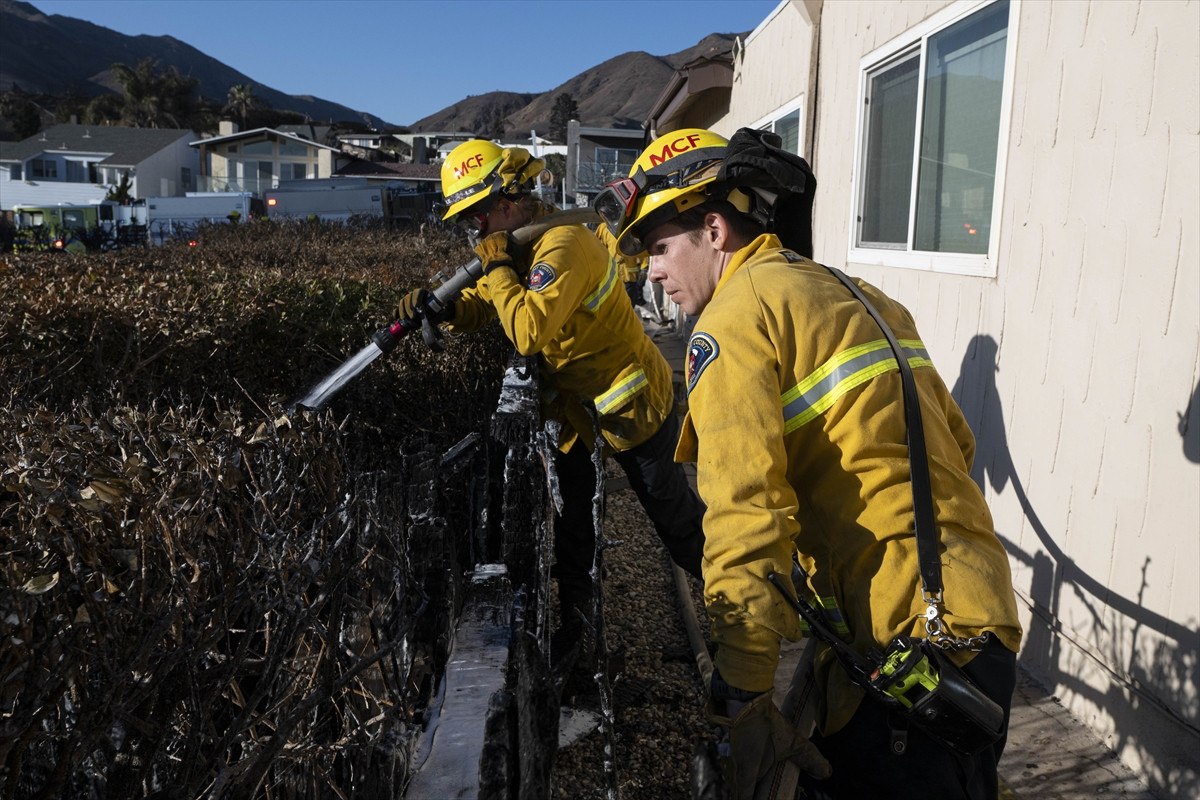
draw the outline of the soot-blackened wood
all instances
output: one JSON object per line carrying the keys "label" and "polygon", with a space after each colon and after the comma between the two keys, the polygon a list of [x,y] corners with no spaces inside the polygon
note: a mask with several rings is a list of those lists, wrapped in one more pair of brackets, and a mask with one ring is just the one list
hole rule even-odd
{"label": "soot-blackened wood", "polygon": [[[486,463],[471,458],[472,481],[491,490],[494,496],[479,500],[476,509],[466,515],[448,511],[455,523],[473,519],[478,527],[457,533],[449,531],[446,539],[458,538],[462,551],[456,557],[495,556],[495,561],[477,563],[461,593],[461,611],[454,617],[451,643],[428,724],[414,761],[414,774],[405,791],[407,800],[426,798],[475,798],[479,800],[543,800],[550,796],[551,772],[557,744],[558,703],[546,656],[548,586],[553,516],[547,471],[553,462],[553,449],[542,429],[535,360],[515,357],[506,375],[491,427],[491,441],[477,447]],[[460,465],[468,458],[465,442],[443,457],[441,481],[464,479]],[[444,542],[440,562],[447,567],[455,561],[452,542]],[[439,518],[431,509],[430,519],[413,519],[418,530]],[[455,596],[454,580],[446,575],[446,585],[437,587]],[[455,603],[442,600],[441,610],[451,613]],[[415,483],[424,475],[417,469]]]}
{"label": "soot-blackened wood", "polygon": [[419,763],[404,795],[407,800],[449,800],[453,798],[508,798],[514,767],[509,743],[513,702],[508,691],[512,637],[513,591],[501,565],[486,565],[476,571],[466,587],[462,613],[459,617],[439,693],[439,699],[417,753]]}
{"label": "soot-blackened wood", "polygon": [[550,487],[553,483],[554,446],[542,425],[536,360],[517,356],[510,365],[503,381],[500,402],[491,424],[493,438],[505,452],[501,529],[502,555],[518,598],[514,609],[510,688],[515,704],[514,730],[517,784],[513,797],[537,799],[550,797],[552,768],[557,746],[559,704],[548,660],[548,604],[554,511]]}

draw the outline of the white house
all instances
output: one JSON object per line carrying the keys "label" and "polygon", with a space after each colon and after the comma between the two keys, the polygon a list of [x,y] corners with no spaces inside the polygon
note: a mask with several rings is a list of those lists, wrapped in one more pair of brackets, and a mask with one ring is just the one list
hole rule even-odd
{"label": "white house", "polygon": [[64,203],[90,203],[102,200],[110,187],[119,183],[123,174],[129,176],[134,197],[177,196],[194,189],[199,163],[196,151],[187,144],[196,136],[189,130],[63,124],[55,125],[20,142],[0,142],[0,210],[11,211],[15,205],[43,206]]}
{"label": "white house", "polygon": [[197,149],[200,168],[199,191],[224,192],[250,192],[258,194],[278,186],[283,181],[329,178],[355,159],[338,148],[314,141],[291,130],[262,128],[240,131],[235,122],[220,121],[218,135],[192,141],[191,145]]}
{"label": "white house", "polygon": [[679,110],[655,134],[698,124],[728,135],[741,126],[773,127],[812,164],[818,183],[813,223],[816,259],[867,279],[911,308],[933,359],[968,416],[979,444],[973,473],[986,492],[999,536],[1009,552],[1026,634],[1019,660],[1164,797],[1200,797],[1200,231],[1200,4],[1179,1],[1051,2],[1028,0],[784,0],[734,51],[731,86],[725,113],[715,117],[711,105],[660,102],[658,108]]}

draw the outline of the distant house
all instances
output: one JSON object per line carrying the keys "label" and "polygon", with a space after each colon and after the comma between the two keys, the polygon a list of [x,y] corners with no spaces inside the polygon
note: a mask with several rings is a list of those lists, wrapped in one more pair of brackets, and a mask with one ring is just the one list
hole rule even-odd
{"label": "distant house", "polygon": [[64,203],[88,203],[103,200],[109,187],[119,183],[122,175],[130,176],[132,196],[177,196],[194,189],[199,167],[198,153],[188,144],[196,135],[191,130],[82,125],[63,123],[48,128],[40,133],[19,142],[0,142],[0,210],[10,211],[17,205],[43,206]]}
{"label": "distant house", "polygon": [[393,134],[394,138],[413,147],[415,154],[420,146],[419,140],[423,140],[425,149],[429,152],[429,160],[436,160],[441,158],[454,147],[463,142],[477,137],[474,133],[463,131],[429,131],[405,134]]}
{"label": "distant house", "polygon": [[197,190],[207,192],[251,192],[257,194],[278,186],[281,181],[328,178],[354,159],[337,148],[317,142],[298,133],[280,129],[258,128],[242,132],[234,122],[221,121],[218,136],[191,141],[191,145],[197,148],[200,168]]}
{"label": "distant house", "polygon": [[[686,127],[710,128],[729,112],[733,80],[734,53],[726,52],[713,55],[702,56],[689,62],[676,71],[648,113],[647,120],[650,129],[668,131]],[[738,39],[733,47],[742,48]]]}
{"label": "distant house", "polygon": [[499,142],[500,146],[507,148],[512,147],[517,147],[527,150],[536,157],[543,158],[547,155],[554,154],[566,155],[568,145],[558,143],[544,137],[536,135],[532,136],[510,136]]}
{"label": "distant house", "polygon": [[568,126],[567,159],[567,175],[565,181],[565,195],[579,206],[586,205],[605,184],[616,178],[626,176],[646,143],[644,131],[640,129],[623,129],[579,126],[578,121],[572,120]]}
{"label": "distant house", "polygon": [[340,145],[366,150],[377,150],[383,147],[391,141],[395,141],[391,135],[378,132],[370,132],[366,133],[355,133],[339,134],[336,138]]}
{"label": "distant house", "polygon": [[374,162],[356,159],[341,167],[334,177],[341,178],[364,178],[371,182],[385,182],[392,183],[399,181],[413,190],[423,192],[440,190],[440,169],[439,165],[402,162]]}

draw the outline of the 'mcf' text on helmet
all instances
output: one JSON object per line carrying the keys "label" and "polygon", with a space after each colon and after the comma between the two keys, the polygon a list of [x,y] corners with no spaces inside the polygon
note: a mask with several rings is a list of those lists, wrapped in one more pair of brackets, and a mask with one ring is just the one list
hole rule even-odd
{"label": "'mcf' text on helmet", "polygon": [[470,170],[482,166],[483,155],[479,153],[463,161],[461,165],[455,168],[454,172],[457,178],[461,178],[468,174]]}
{"label": "'mcf' text on helmet", "polygon": [[700,136],[696,134],[690,134],[685,137],[680,137],[670,141],[664,145],[660,153],[650,153],[649,158],[651,166],[658,166],[676,155],[681,154],[695,147],[700,140]]}

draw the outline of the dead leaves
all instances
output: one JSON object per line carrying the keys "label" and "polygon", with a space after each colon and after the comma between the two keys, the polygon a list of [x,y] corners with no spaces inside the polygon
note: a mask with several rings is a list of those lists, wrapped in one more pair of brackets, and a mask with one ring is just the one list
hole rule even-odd
{"label": "dead leaves", "polygon": [[[241,226],[202,241],[197,249],[171,248],[68,260],[22,254],[0,270],[0,295],[10,305],[0,316],[0,714],[12,735],[0,747],[25,747],[21,773],[0,778],[0,794],[60,763],[81,765],[73,781],[105,776],[116,785],[171,784],[181,796],[202,796],[216,776],[238,772],[239,758],[290,729],[280,766],[354,795],[353,779],[336,786],[328,765],[362,758],[347,774],[365,775],[391,746],[401,755],[413,710],[408,668],[436,646],[428,619],[418,635],[413,629],[428,586],[442,586],[449,571],[437,560],[447,548],[427,537],[411,552],[406,529],[408,494],[401,454],[440,437],[450,444],[486,426],[509,348],[498,335],[470,337],[436,358],[414,341],[373,366],[333,412],[288,418],[279,407],[368,340],[399,293],[470,258],[462,242],[433,233],[419,239],[382,231]],[[444,489],[446,502],[469,507],[462,481]],[[365,660],[391,648],[404,654],[364,666]],[[27,743],[52,739],[62,751],[38,750]],[[296,717],[296,697],[320,711]],[[339,730],[337,720],[361,720]]]}

